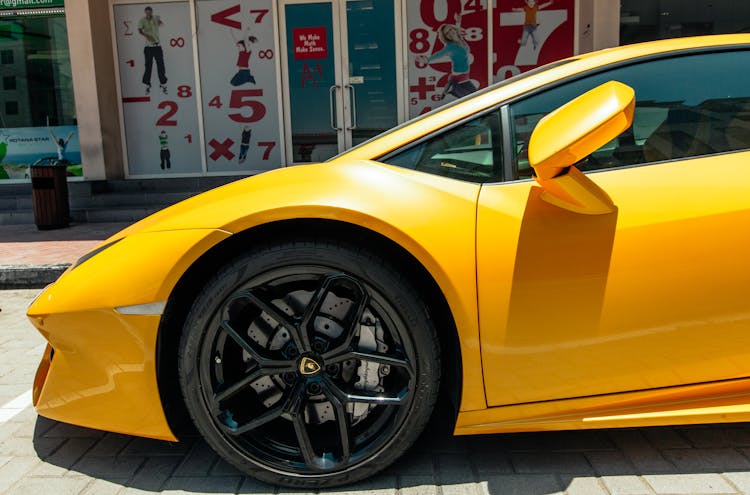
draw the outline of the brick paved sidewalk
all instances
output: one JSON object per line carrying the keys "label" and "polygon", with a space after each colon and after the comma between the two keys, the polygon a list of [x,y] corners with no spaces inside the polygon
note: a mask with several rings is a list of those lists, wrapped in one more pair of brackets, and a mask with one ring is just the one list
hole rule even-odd
{"label": "brick paved sidewalk", "polygon": [[72,263],[103,240],[129,225],[125,223],[89,223],[87,224],[72,224],[70,228],[42,231],[38,230],[35,225],[0,225],[0,265],[51,265]]}
{"label": "brick paved sidewalk", "polygon": [[40,231],[33,225],[0,225],[0,289],[15,288],[41,288],[55,280],[68,266],[108,237],[129,225],[125,223],[91,223],[87,224],[73,224],[70,228]]}
{"label": "brick paved sidewalk", "polygon": [[[587,495],[750,494],[750,424],[684,427],[453,437],[433,426],[406,456],[378,477],[351,486],[329,491],[336,494],[373,495]],[[19,412],[13,400],[29,391],[44,342],[22,315],[36,291],[0,291],[0,494],[30,495],[189,493],[287,494],[293,492],[272,487],[248,478],[220,460],[201,439],[191,438],[176,444],[81,428],[41,418],[29,406],[6,421],[8,414]]]}

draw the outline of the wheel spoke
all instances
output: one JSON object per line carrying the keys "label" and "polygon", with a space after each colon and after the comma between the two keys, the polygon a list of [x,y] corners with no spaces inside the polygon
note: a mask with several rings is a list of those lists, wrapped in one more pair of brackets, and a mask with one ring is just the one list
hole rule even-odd
{"label": "wheel spoke", "polygon": [[300,353],[307,352],[311,350],[308,338],[304,331],[300,331],[298,327],[290,317],[271,304],[266,302],[255,293],[255,290],[249,290],[238,293],[237,297],[245,297],[250,300],[252,304],[259,308],[287,330],[292,338]]}
{"label": "wheel spoke", "polygon": [[356,302],[357,306],[350,318],[348,322],[345,322],[345,339],[338,346],[324,354],[324,356],[334,356],[342,353],[350,349],[355,335],[356,335],[361,323],[362,316],[366,308],[369,301],[369,297],[366,290],[357,280],[345,275],[335,275],[330,277],[326,280],[331,282],[339,280],[345,280],[355,286],[359,294]]}
{"label": "wheel spoke", "polygon": [[304,392],[304,383],[300,386],[294,388],[300,392],[292,394],[287,411],[291,418],[301,453],[306,464],[311,467],[317,466],[317,457],[314,451],[304,420],[304,414],[303,410],[306,400],[306,396]]}
{"label": "wheel spoke", "polygon": [[327,384],[324,384],[324,395],[328,398],[334,409],[336,421],[337,422],[340,441],[342,449],[342,457],[341,461],[346,464],[349,460],[351,455],[351,449],[349,433],[349,416],[345,409],[344,404],[330,389]]}
{"label": "wheel spoke", "polygon": [[414,377],[414,372],[413,368],[408,360],[399,357],[381,354],[377,354],[368,352],[354,351],[347,351],[332,357],[326,358],[326,364],[333,364],[352,359],[367,361],[399,368],[406,370],[410,377]]}
{"label": "wheel spoke", "polygon": [[247,339],[243,337],[240,333],[235,330],[230,321],[224,319],[221,323],[221,328],[241,347],[260,365],[264,367],[284,367],[291,366],[292,361],[278,360],[267,358],[262,355],[260,350],[256,349],[254,345]]}
{"label": "wheel spoke", "polygon": [[254,382],[264,376],[278,375],[287,372],[295,372],[296,366],[292,363],[285,366],[268,366],[258,367],[235,383],[225,388],[214,395],[214,400],[219,403],[230,398],[246,388]]}
{"label": "wheel spoke", "polygon": [[409,388],[405,388],[395,396],[356,394],[351,394],[343,390],[331,380],[327,377],[324,377],[326,385],[335,396],[341,401],[345,403],[360,403],[380,405],[389,405],[400,406],[406,403],[406,400],[410,394]]}
{"label": "wheel spoke", "polygon": [[238,436],[261,426],[288,413],[296,397],[304,392],[304,384],[301,383],[292,388],[288,388],[282,398],[276,405],[257,417],[236,428],[232,428],[222,422],[220,422],[223,429],[233,436]]}

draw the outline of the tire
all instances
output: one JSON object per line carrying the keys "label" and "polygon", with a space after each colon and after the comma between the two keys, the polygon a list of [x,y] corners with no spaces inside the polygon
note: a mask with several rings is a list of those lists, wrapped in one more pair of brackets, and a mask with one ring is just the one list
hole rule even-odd
{"label": "tire", "polygon": [[390,465],[412,445],[430,418],[438,393],[441,367],[438,338],[428,311],[415,288],[378,255],[347,244],[316,240],[271,243],[251,249],[226,265],[203,287],[186,320],[179,348],[179,375],[182,392],[192,419],[204,438],[221,457],[251,476],[276,485],[310,488],[333,487],[366,478]]}

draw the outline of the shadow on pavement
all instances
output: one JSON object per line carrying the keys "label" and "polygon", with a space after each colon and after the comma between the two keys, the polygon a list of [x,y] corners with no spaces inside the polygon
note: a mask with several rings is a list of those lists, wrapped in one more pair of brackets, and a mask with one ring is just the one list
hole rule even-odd
{"label": "shadow on pavement", "polygon": [[[558,493],[665,493],[671,486],[680,493],[690,493],[681,489],[689,483],[691,492],[729,493],[744,492],[743,483],[750,483],[750,424],[738,424],[568,432],[555,432],[453,437],[443,428],[430,426],[409,452],[381,474],[359,483],[326,491],[335,493],[370,492],[428,494],[544,495]],[[176,490],[201,493],[287,493],[284,489],[275,488],[247,477],[220,459],[200,438],[190,437],[178,444],[81,428],[38,417],[34,432],[34,449],[43,462],[41,476],[79,473],[117,485],[147,491]]]}

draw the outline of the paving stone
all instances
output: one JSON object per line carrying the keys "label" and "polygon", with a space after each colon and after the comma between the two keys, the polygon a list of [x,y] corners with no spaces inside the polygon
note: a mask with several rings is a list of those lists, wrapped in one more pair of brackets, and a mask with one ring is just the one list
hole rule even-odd
{"label": "paving stone", "polygon": [[77,495],[83,491],[93,480],[85,478],[60,477],[40,478],[28,477],[20,480],[5,493],[12,495],[38,495],[41,493],[48,493],[54,490],[54,495]]}
{"label": "paving stone", "polygon": [[440,485],[440,490],[443,495],[481,495],[482,486],[478,483],[472,482],[470,483],[444,483]]}
{"label": "paving stone", "polygon": [[[567,485],[565,492],[568,495],[609,495],[607,491],[602,486],[600,482],[597,478],[589,477],[584,478],[573,478]],[[562,484],[566,484],[564,479]]]}
{"label": "paving stone", "polygon": [[273,494],[276,490],[276,488],[263,482],[262,482],[251,477],[246,476],[243,480],[241,485],[238,491],[238,494],[259,494],[257,495]]}
{"label": "paving stone", "polygon": [[479,475],[494,474],[513,474],[513,468],[507,454],[503,451],[497,451],[499,452],[481,453],[471,452],[469,457],[474,468]]}
{"label": "paving stone", "polygon": [[689,472],[702,472],[718,470],[746,470],[750,469],[750,462],[736,450],[729,448],[704,448],[700,449],[694,448],[692,449],[685,449],[667,450],[662,453],[666,458],[676,465],[679,470]]}
{"label": "paving stone", "polygon": [[65,423],[58,422],[44,434],[45,437],[54,438],[101,438],[105,436],[107,432],[77,426]]}
{"label": "paving stone", "polygon": [[591,466],[582,453],[574,452],[522,452],[511,454],[511,462],[514,468],[517,473],[558,473],[581,474],[594,474]]}
{"label": "paving stone", "polygon": [[436,471],[436,461],[432,455],[410,450],[403,457],[392,464],[385,472],[393,474],[424,475],[433,475]]}
{"label": "paving stone", "polygon": [[108,433],[100,439],[88,453],[87,455],[96,456],[115,456],[124,449],[124,448],[133,438],[132,436],[114,433]]}
{"label": "paving stone", "polygon": [[45,458],[51,455],[54,451],[58,449],[65,439],[59,438],[42,438],[34,439],[23,437],[13,437],[5,440],[0,444],[0,455],[25,456],[38,456],[41,458]]}
{"label": "paving stone", "polygon": [[645,482],[637,476],[602,476],[602,482],[612,495],[650,495],[652,492]]}
{"label": "paving stone", "polygon": [[88,485],[86,489],[81,492],[81,495],[118,495],[122,493],[124,489],[124,485],[128,479],[95,479]]}
{"label": "paving stone", "polygon": [[120,455],[129,455],[141,457],[166,456],[183,456],[188,453],[195,442],[195,439],[189,438],[184,441],[178,442],[170,442],[152,439],[136,437],[130,437],[131,441],[124,449]]}
{"label": "paving stone", "polygon": [[371,478],[366,479],[350,485],[325,490],[326,493],[338,493],[351,495],[355,494],[360,495],[396,495],[397,489],[397,476],[380,473]]}
{"label": "paving stone", "polygon": [[172,474],[180,461],[178,457],[157,457],[147,459],[133,477],[127,483],[128,487],[140,490],[151,491],[159,491]]}
{"label": "paving stone", "polygon": [[438,453],[466,453],[469,449],[469,442],[466,436],[455,436],[443,433],[431,435],[427,431],[416,441],[412,449],[419,452]]}
{"label": "paving stone", "polygon": [[584,431],[565,431],[524,433],[505,435],[504,448],[515,451],[569,451],[612,450],[616,448],[606,432],[598,430]]}
{"label": "paving stone", "polygon": [[731,445],[724,429],[713,427],[698,426],[694,428],[687,428],[682,430],[684,435],[693,446],[698,447],[727,447]]}
{"label": "paving stone", "polygon": [[631,462],[624,456],[622,452],[616,451],[594,451],[585,453],[586,458],[592,466],[596,474],[603,476],[625,475],[634,473],[634,468]]}
{"label": "paving stone", "polygon": [[196,443],[185,457],[174,473],[174,476],[185,476],[189,477],[204,476],[208,475],[211,468],[218,458],[216,454],[205,442],[201,441]]}
{"label": "paving stone", "polygon": [[505,475],[489,477],[485,483],[480,483],[480,495],[563,495],[562,487],[557,477],[553,475],[531,475]]}
{"label": "paving stone", "polygon": [[58,476],[63,474],[73,466],[92,446],[96,440],[91,438],[71,438],[63,443],[54,453],[47,457],[33,470],[32,475],[37,476]]}
{"label": "paving stone", "polygon": [[611,430],[610,435],[614,442],[632,463],[636,469],[643,472],[658,473],[672,473],[676,472],[675,466],[666,460],[646,439],[639,430],[631,429],[623,429],[621,430]]}
{"label": "paving stone", "polygon": [[680,475],[644,475],[643,477],[658,495],[690,495],[698,493],[703,494],[734,494],[736,492],[729,483],[718,474],[682,474]]}
{"label": "paving stone", "polygon": [[733,472],[729,473],[725,472],[722,476],[726,479],[743,494],[750,494],[750,472]]}
{"label": "paving stone", "polygon": [[28,473],[39,463],[38,459],[34,457],[22,457],[18,456],[13,458],[0,467],[0,493],[7,493],[11,486],[17,482],[25,478]]}
{"label": "paving stone", "polygon": [[242,472],[232,465],[220,458],[215,464],[210,471],[210,476],[225,476],[229,475],[244,476]]}
{"label": "paving stone", "polygon": [[440,454],[436,456],[439,476],[439,480],[450,480],[454,483],[459,483],[472,482],[476,481],[474,475],[470,460],[466,454]]}
{"label": "paving stone", "polygon": [[427,475],[418,476],[405,475],[399,477],[398,483],[399,487],[399,495],[439,495],[439,490],[434,476],[425,476]]}
{"label": "paving stone", "polygon": [[34,430],[33,437],[38,438],[43,436],[59,423],[56,421],[37,415],[36,419],[34,421]]}
{"label": "paving stone", "polygon": [[161,493],[173,495],[208,492],[214,495],[225,493],[234,495],[239,488],[243,478],[237,477],[173,477],[168,480]]}
{"label": "paving stone", "polygon": [[91,477],[99,478],[101,477],[128,478],[134,475],[137,470],[145,461],[144,459],[132,457],[97,457],[86,455],[75,464],[71,469]]}
{"label": "paving stone", "polygon": [[671,427],[659,427],[657,428],[646,428],[641,430],[642,433],[651,445],[658,450],[682,448],[690,448],[691,444],[687,440],[680,432],[681,431]]}

